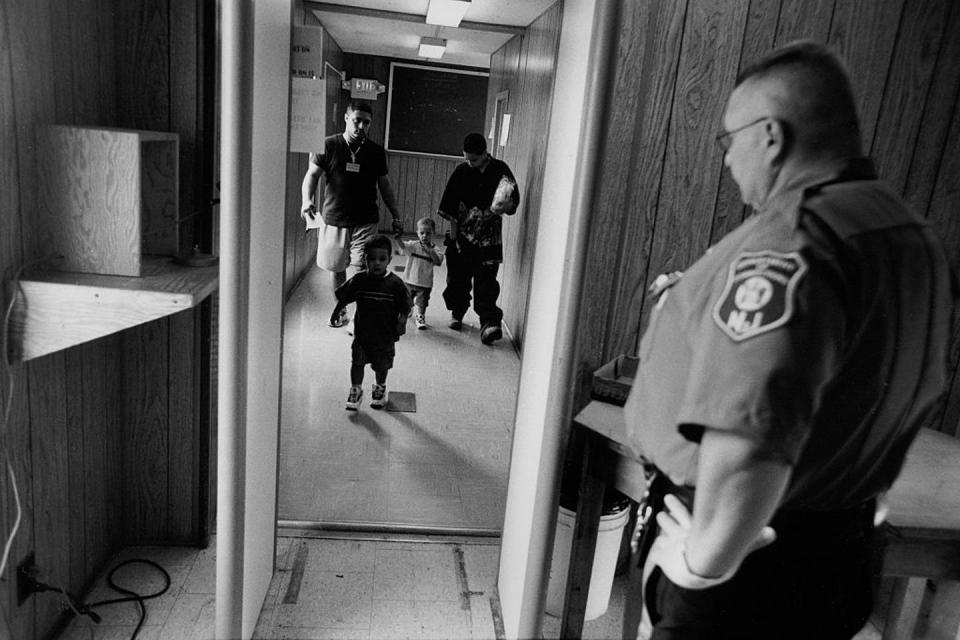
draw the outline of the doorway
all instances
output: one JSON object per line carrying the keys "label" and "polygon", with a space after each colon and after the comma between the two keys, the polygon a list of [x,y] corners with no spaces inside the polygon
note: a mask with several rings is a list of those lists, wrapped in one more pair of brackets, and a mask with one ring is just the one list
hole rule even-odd
{"label": "doorway", "polygon": [[[447,328],[448,315],[440,295],[445,281],[445,264],[434,270],[435,289],[426,313],[427,329],[418,331],[411,317],[396,347],[395,362],[387,381],[388,405],[380,411],[369,406],[372,371],[365,371],[364,396],[358,411],[345,411],[349,380],[351,337],[346,329],[326,326],[334,305],[330,273],[313,266],[292,293],[285,307],[279,466],[278,515],[281,526],[341,530],[498,536],[502,528],[520,359],[507,339],[486,347],[479,340],[479,319],[469,311],[459,332]],[[390,266],[401,277],[406,258],[396,254]]]}

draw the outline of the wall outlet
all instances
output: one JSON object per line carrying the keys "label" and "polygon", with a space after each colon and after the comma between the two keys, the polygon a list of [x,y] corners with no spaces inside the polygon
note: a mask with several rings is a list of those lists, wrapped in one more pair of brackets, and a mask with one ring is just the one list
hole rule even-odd
{"label": "wall outlet", "polygon": [[18,606],[22,605],[32,593],[38,591],[36,576],[37,569],[35,561],[35,555],[32,551],[17,567],[17,600]]}

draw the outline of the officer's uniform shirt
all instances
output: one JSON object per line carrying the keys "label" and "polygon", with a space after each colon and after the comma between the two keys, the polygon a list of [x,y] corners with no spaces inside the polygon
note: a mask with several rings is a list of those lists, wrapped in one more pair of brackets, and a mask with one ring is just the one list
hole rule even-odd
{"label": "officer's uniform shirt", "polygon": [[698,443],[704,427],[731,431],[757,442],[762,456],[795,466],[783,507],[805,509],[837,509],[859,504],[888,488],[899,472],[905,452],[917,429],[931,416],[946,385],[949,320],[952,297],[947,262],[927,223],[909,212],[898,197],[876,180],[870,160],[855,159],[800,176],[771,196],[764,208],[713,247],[658,299],[639,349],[640,366],[625,411],[628,433],[636,450],[680,485],[695,485]]}

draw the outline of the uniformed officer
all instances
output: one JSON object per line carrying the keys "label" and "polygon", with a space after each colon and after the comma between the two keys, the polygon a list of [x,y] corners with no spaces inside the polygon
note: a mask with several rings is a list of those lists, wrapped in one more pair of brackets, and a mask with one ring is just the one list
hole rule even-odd
{"label": "uniformed officer", "polygon": [[[932,418],[946,388],[949,318],[953,299],[945,254],[926,221],[909,212],[900,198],[876,178],[871,162],[863,156],[854,99],[843,64],[823,46],[803,41],[774,52],[741,74],[725,110],[721,137],[725,162],[754,215],[712,248],[659,297],[640,347],[638,373],[625,409],[628,431],[636,449],[658,470],[652,503],[665,507],[647,527],[644,600],[653,638],[850,638],[864,625],[872,605],[873,537],[876,499],[890,487],[919,428]],[[640,601],[634,593],[628,602],[624,635],[633,638]]]}

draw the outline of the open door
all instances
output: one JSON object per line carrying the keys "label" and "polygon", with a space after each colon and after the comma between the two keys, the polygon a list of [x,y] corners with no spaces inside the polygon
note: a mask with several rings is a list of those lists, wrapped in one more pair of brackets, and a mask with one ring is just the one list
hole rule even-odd
{"label": "open door", "polygon": [[251,638],[273,574],[276,530],[276,497],[282,312],[283,236],[282,213],[285,203],[289,82],[289,59],[293,0],[221,2],[222,101],[221,112],[221,208],[219,378],[216,638]]}

